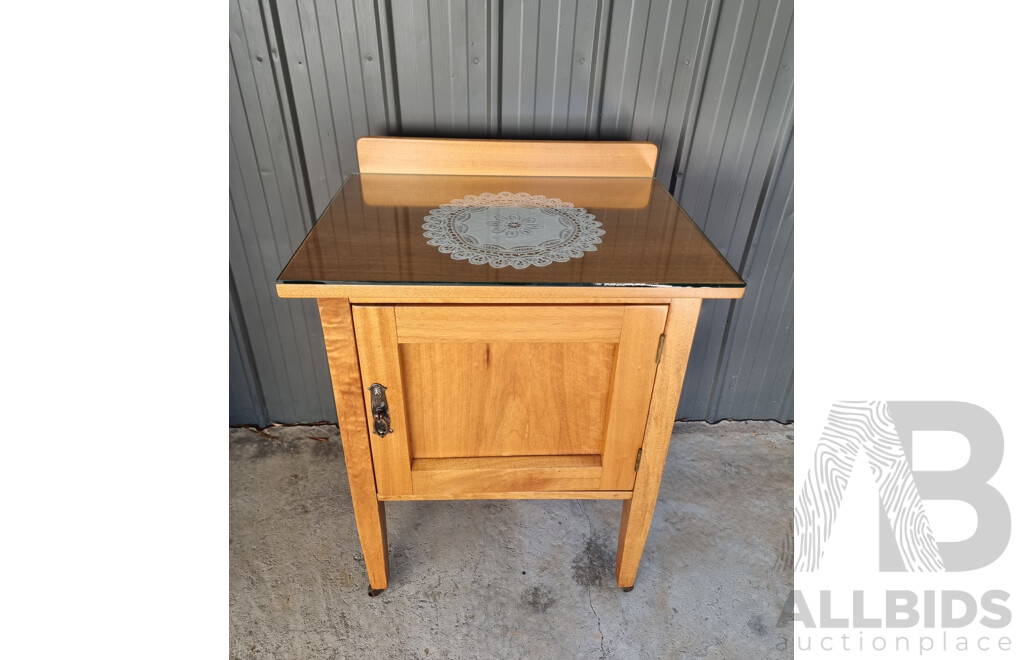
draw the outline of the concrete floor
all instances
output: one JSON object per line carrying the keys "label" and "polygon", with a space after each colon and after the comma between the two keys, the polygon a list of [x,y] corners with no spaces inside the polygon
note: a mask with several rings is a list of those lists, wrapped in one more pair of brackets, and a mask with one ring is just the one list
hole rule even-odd
{"label": "concrete floor", "polygon": [[392,586],[377,598],[369,598],[337,428],[332,426],[273,427],[265,431],[273,440],[247,428],[230,430],[230,642],[232,658],[792,658],[792,625],[776,626],[792,584],[792,425],[762,422],[677,423],[653,522],[633,592],[625,593],[615,585],[613,568],[621,503],[610,501],[472,501],[388,503],[387,508]]}

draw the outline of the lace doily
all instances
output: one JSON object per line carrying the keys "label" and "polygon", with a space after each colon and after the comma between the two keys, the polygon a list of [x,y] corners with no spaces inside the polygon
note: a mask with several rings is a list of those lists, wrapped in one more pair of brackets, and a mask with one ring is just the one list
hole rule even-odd
{"label": "lace doily", "polygon": [[429,245],[437,246],[440,252],[448,254],[454,259],[501,268],[510,265],[518,270],[531,266],[540,267],[581,257],[588,251],[595,251],[604,231],[591,213],[559,199],[525,193],[500,192],[466,196],[431,210],[422,226]]}

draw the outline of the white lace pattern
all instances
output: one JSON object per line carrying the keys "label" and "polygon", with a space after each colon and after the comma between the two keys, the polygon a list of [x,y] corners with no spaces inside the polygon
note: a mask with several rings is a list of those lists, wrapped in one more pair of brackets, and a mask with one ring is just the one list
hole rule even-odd
{"label": "white lace pattern", "polygon": [[604,231],[593,215],[569,202],[524,192],[516,193],[486,193],[455,199],[431,211],[422,226],[429,245],[437,246],[439,250],[457,260],[466,260],[476,265],[488,264],[496,269],[508,266],[519,269],[535,266],[539,267],[583,257],[585,252],[596,250]]}

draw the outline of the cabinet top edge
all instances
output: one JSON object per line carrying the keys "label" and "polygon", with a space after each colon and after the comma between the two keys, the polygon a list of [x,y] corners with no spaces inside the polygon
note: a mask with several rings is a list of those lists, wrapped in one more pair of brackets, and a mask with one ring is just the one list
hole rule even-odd
{"label": "cabinet top edge", "polygon": [[278,282],[276,286],[279,298],[345,298],[354,303],[546,303],[577,303],[596,302],[617,303],[640,302],[667,302],[673,299],[686,298],[717,299],[736,299],[744,297],[745,286],[702,287],[623,285],[579,286],[502,285],[498,286],[477,285],[335,284],[313,283],[288,283]]}

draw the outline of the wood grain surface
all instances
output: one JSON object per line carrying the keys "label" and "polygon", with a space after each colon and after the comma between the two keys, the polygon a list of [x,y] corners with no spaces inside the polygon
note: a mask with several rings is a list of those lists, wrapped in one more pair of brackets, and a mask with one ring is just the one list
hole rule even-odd
{"label": "wood grain surface", "polygon": [[406,387],[406,406],[412,457],[419,458],[577,454],[601,454],[605,419],[616,349],[613,343],[500,343],[438,343],[400,344],[401,368]]}
{"label": "wood grain surface", "polygon": [[619,586],[628,587],[633,585],[654,512],[677,407],[701,304],[700,300],[674,300],[669,307],[662,358],[657,371],[647,419],[642,454],[631,500],[624,502],[621,516],[616,563],[616,578]]}
{"label": "wood grain surface", "polygon": [[378,173],[508,175],[586,177],[608,176],[627,177],[653,177],[658,147],[650,142],[490,140],[386,137],[362,137],[357,142],[357,154],[360,173]]}
{"label": "wood grain surface", "polygon": [[389,568],[386,524],[384,504],[378,500],[366,420],[364,413],[364,402],[351,311],[347,299],[329,299],[318,301],[338,419],[357,528],[371,587],[375,589],[387,589]]}

